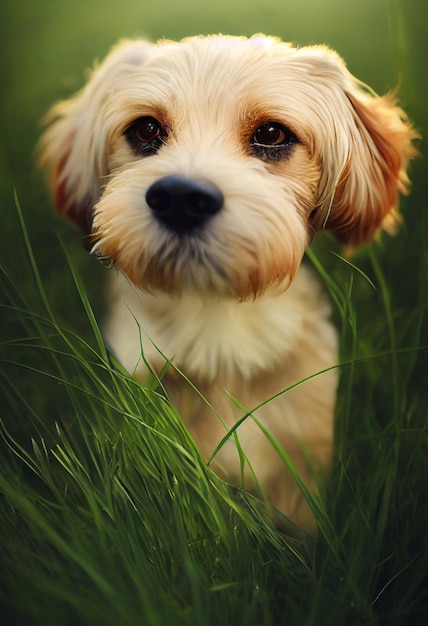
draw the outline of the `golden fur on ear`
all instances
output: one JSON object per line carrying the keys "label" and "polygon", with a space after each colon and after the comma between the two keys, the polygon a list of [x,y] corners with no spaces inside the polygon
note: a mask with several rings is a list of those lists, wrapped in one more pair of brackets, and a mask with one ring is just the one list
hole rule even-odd
{"label": "golden fur on ear", "polygon": [[99,180],[103,173],[103,166],[98,161],[94,148],[91,127],[93,123],[90,118],[93,107],[89,100],[87,87],[68,101],[59,103],[53,107],[45,121],[51,124],[43,136],[39,146],[41,167],[48,171],[51,191],[54,202],[59,212],[71,221],[79,226],[85,234],[89,234],[91,230],[91,214],[92,208],[99,196]]}
{"label": "golden fur on ear", "polygon": [[417,136],[403,111],[396,105],[394,96],[371,96],[360,89],[346,92],[352,110],[353,124],[349,130],[352,144],[348,160],[338,181],[325,227],[333,230],[340,241],[353,245],[361,244],[370,240],[381,226],[392,233],[399,219],[398,211],[399,193],[405,194],[408,190],[409,180],[406,172],[409,160],[417,154],[412,142]]}
{"label": "golden fur on ear", "polygon": [[45,124],[50,124],[41,139],[39,147],[41,168],[48,170],[53,199],[60,213],[80,227],[85,234],[90,234],[92,226],[92,210],[99,197],[103,177],[107,174],[106,149],[109,128],[104,119],[100,119],[99,111],[111,85],[135,72],[136,68],[144,62],[151,44],[143,41],[135,42],[124,41],[115,46],[102,65],[93,71],[90,79],[82,90],[72,98],[54,105],[45,120]]}

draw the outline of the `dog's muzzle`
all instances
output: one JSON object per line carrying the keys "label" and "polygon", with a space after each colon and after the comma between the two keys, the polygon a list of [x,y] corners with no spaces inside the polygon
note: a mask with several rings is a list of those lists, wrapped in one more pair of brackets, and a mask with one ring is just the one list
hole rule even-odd
{"label": "dog's muzzle", "polygon": [[203,182],[175,175],[171,175],[162,178],[151,185],[146,193],[146,201],[156,219],[170,230],[176,234],[188,234],[195,230],[204,226],[223,207],[224,197],[220,190],[207,182]]}

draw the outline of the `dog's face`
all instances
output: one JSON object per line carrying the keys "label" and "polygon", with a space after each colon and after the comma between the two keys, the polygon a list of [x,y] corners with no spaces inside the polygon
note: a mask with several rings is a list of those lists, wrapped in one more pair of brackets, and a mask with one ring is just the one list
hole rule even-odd
{"label": "dog's face", "polygon": [[368,95],[346,69],[339,56],[323,47],[297,48],[260,35],[249,39],[227,37],[191,38],[180,43],[125,42],[118,46],[95,72],[86,87],[76,97],[55,107],[52,115],[56,120],[43,137],[43,161],[50,167],[57,204],[62,212],[92,234],[96,252],[113,261],[140,288],[178,293],[191,292],[244,299],[285,290],[296,273],[307,245],[319,228],[333,228],[340,239],[353,245],[370,239],[396,205],[398,192],[407,190],[406,164],[412,153],[412,129],[390,100]]}

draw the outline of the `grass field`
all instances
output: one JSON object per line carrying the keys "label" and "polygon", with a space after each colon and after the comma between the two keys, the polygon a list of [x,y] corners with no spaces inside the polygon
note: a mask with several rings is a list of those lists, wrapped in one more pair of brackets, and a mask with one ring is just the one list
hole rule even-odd
{"label": "grass field", "polygon": [[77,232],[54,214],[34,157],[42,117],[53,101],[71,94],[83,84],[85,69],[120,37],[140,35],[175,38],[190,34],[216,32],[248,34],[261,30],[301,44],[326,43],[339,50],[353,72],[381,93],[398,85],[403,104],[423,136],[428,136],[426,63],[428,8],[423,0],[323,0],[244,0],[198,3],[194,0],[147,0],[50,2],[43,0],[2,0],[0,8],[1,84],[0,194],[2,210],[0,258],[1,279],[0,358],[0,626],[191,625],[294,626],[422,625],[428,623],[428,391],[428,317],[428,226],[425,140],[420,141],[421,158],[412,166],[413,191],[402,203],[403,225],[399,235],[358,251],[350,264],[339,259],[340,249],[330,236],[320,236],[309,256],[330,291],[335,319],[341,335],[341,380],[338,400],[335,464],[317,509],[320,532],[316,541],[300,534],[289,538],[272,526],[260,502],[225,485],[205,466],[179,418],[156,387],[140,388],[106,353],[100,334],[104,305],[102,291],[105,269],[84,252]]}

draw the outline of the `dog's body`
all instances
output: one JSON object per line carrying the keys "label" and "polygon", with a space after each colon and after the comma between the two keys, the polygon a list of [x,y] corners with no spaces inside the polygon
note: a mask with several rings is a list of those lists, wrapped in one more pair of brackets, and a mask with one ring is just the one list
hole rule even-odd
{"label": "dog's body", "polygon": [[[139,292],[120,274],[113,277],[115,295],[106,333],[106,339],[125,367],[132,372],[138,362],[136,374],[143,381],[146,375],[145,367],[141,360],[141,341],[144,347],[144,356],[158,373],[165,364],[157,349],[172,359],[175,367],[186,375],[196,388],[197,392],[170,368],[163,381],[171,400],[185,420],[202,453],[209,458],[216,446],[239,418],[276,394],[302,380],[337,363],[336,334],[328,319],[329,307],[322,296],[319,284],[306,267],[302,267],[291,287],[282,296],[241,303],[200,298],[193,296],[171,297],[167,294],[155,295]],[[334,370],[315,377],[269,402],[254,413],[285,450],[308,485],[327,472],[331,461],[336,374]],[[253,471],[265,496],[289,516],[308,528],[312,522],[309,510],[280,457],[275,453],[271,443],[252,419],[248,418],[237,430],[239,444],[249,461],[244,468],[245,487],[251,489]],[[214,459],[213,466],[219,475],[236,484],[241,485],[241,462],[235,442],[231,437]],[[305,454],[312,460],[309,464],[305,462]]]}
{"label": "dog's body", "polygon": [[[258,409],[238,427],[235,437],[226,442],[215,458],[216,470],[227,479],[251,489],[257,483],[267,498],[298,523],[310,530],[314,520],[291,475],[256,420],[275,437],[309,486],[314,486],[318,475],[327,473],[331,461],[336,377],[337,338],[329,319],[329,308],[311,271],[300,265],[306,247],[320,228],[332,228],[341,240],[354,245],[369,240],[386,221],[394,222],[397,193],[407,191],[406,164],[413,154],[411,128],[391,99],[367,95],[334,52],[318,47],[297,49],[270,38],[259,36],[250,39],[226,37],[191,38],[180,43],[125,42],[112,52],[79,95],[53,109],[56,120],[43,139],[43,160],[51,169],[56,201],[62,212],[93,236],[94,251],[122,270],[112,277],[112,307],[106,330],[107,341],[126,368],[144,381],[148,366],[158,373],[165,368],[164,356],[173,362],[162,381],[205,456],[209,457],[227,432],[245,412]],[[279,393],[309,377],[306,382]]]}

